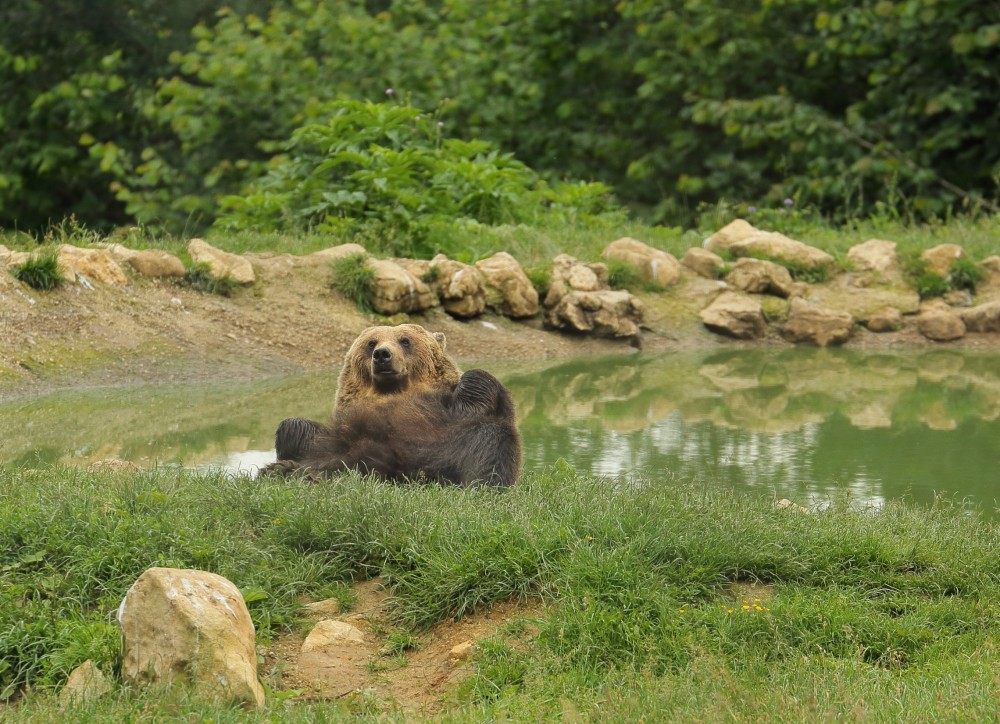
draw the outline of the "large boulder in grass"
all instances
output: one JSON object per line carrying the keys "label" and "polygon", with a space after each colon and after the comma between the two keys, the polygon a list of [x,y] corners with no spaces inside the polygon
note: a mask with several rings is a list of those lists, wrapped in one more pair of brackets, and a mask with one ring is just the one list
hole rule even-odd
{"label": "large boulder in grass", "polygon": [[601,254],[604,259],[621,261],[635,268],[643,279],[663,287],[671,286],[677,283],[680,277],[680,264],[676,258],[667,252],[651,247],[640,241],[626,236],[610,243]]}
{"label": "large boulder in grass", "polygon": [[884,275],[893,275],[901,272],[897,252],[897,243],[890,241],[875,239],[870,239],[862,243],[853,246],[848,250],[847,257],[855,271],[862,272],[873,272]]}
{"label": "large boulder in grass", "polygon": [[418,275],[393,260],[370,260],[369,265],[374,275],[372,282],[372,307],[376,312],[388,316],[400,313],[411,313],[420,312],[437,305],[438,301],[432,289]]}
{"label": "large boulder in grass", "polygon": [[737,257],[762,257],[811,269],[816,269],[832,265],[834,260],[830,254],[779,233],[759,230],[743,219],[736,219],[706,239],[703,247],[715,253],[728,253]]}
{"label": "large boulder in grass", "polygon": [[703,324],[711,331],[741,339],[756,339],[764,336],[767,330],[767,321],[761,305],[758,301],[745,295],[727,290],[714,299],[699,315]]}
{"label": "large boulder in grass", "polygon": [[213,247],[200,238],[190,239],[188,246],[188,252],[193,262],[207,264],[210,273],[215,279],[229,278],[240,284],[252,284],[256,278],[253,268],[249,260],[239,255],[229,253]]}
{"label": "large boulder in grass", "polygon": [[187,683],[210,696],[217,696],[262,707],[266,698],[257,677],[257,664],[254,627],[239,589],[225,578],[205,571],[164,568],[150,568],[141,575],[129,589],[118,610],[118,620],[124,639],[122,677],[126,682],[142,685],[154,684]]}
{"label": "large boulder in grass", "polygon": [[525,318],[535,316],[539,310],[538,293],[516,259],[507,252],[498,252],[492,256],[476,262],[475,266],[483,276],[487,292],[487,304],[499,313],[512,318]]}
{"label": "large boulder in grass", "polygon": [[797,343],[813,344],[822,347],[842,344],[848,340],[853,332],[854,318],[850,313],[830,309],[799,298],[794,298],[791,303],[788,317],[782,329],[782,336],[788,340]]}
{"label": "large boulder in grass", "polygon": [[768,294],[785,298],[790,297],[794,288],[794,282],[789,271],[785,267],[769,261],[747,258],[742,258],[735,263],[726,278],[727,283],[739,290],[751,293]]}

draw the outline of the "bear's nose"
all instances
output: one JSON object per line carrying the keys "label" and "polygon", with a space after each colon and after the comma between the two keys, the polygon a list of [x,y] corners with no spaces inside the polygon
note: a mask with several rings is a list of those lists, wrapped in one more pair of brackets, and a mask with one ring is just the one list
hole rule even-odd
{"label": "bear's nose", "polygon": [[386,347],[378,347],[373,353],[373,360],[378,363],[384,363],[389,362],[392,358],[392,353],[390,349]]}

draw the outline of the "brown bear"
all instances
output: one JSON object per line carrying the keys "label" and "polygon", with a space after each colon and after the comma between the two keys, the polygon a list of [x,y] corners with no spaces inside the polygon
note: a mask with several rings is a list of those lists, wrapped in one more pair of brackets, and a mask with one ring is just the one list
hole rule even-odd
{"label": "brown bear", "polygon": [[463,373],[445,353],[445,335],[432,334],[419,325],[407,324],[394,327],[383,326],[366,329],[348,351],[340,377],[332,422],[325,424],[294,417],[281,422],[275,436],[277,461],[263,469],[260,474],[300,475],[315,479],[351,469],[375,473],[395,482],[419,477],[461,485],[477,483],[499,486],[513,485],[521,473],[521,447],[513,401],[507,389],[494,376],[481,369]]}

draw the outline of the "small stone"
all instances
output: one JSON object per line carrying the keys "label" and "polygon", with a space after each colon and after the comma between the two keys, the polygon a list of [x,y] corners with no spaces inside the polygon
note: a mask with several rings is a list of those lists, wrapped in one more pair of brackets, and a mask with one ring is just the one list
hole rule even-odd
{"label": "small stone", "polygon": [[339,600],[332,598],[320,601],[307,603],[303,606],[313,612],[326,615],[338,615],[341,609]]}
{"label": "small stone", "polygon": [[59,694],[59,700],[62,707],[87,703],[95,700],[106,694],[112,690],[112,686],[108,679],[92,660],[87,660],[76,668],[70,675],[66,684]]}
{"label": "small stone", "polygon": [[465,641],[454,646],[450,651],[450,658],[456,661],[465,661],[469,659],[474,649],[474,641]]}
{"label": "small stone", "polygon": [[902,315],[898,309],[892,308],[886,308],[871,315],[867,322],[867,327],[869,331],[877,333],[882,333],[898,331],[902,326],[903,321]]}

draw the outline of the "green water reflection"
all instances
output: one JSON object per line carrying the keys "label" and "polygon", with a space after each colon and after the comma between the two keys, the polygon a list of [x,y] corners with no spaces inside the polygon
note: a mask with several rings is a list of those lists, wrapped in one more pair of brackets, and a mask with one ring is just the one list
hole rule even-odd
{"label": "green water reflection", "polygon": [[[911,350],[872,353],[852,350],[787,349],[576,359],[542,369],[512,370],[485,363],[507,383],[517,401],[527,470],[567,459],[581,472],[609,476],[638,473],[656,476],[666,471],[682,479],[762,491],[812,505],[848,493],[860,502],[904,498],[924,503],[941,493],[995,515],[1000,465],[1000,353]],[[1,460],[18,465],[35,465],[40,459],[81,462],[117,456],[143,465],[170,464],[250,469],[271,459],[272,434],[277,421],[290,415],[326,418],[336,389],[336,373],[228,385],[80,390],[0,404]]]}

